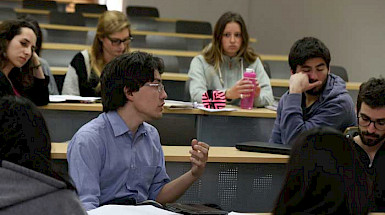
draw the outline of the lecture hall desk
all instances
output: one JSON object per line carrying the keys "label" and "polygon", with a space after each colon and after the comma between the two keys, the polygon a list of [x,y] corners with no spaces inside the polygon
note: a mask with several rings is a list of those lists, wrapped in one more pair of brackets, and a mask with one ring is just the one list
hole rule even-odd
{"label": "lecture hall desk", "polygon": [[[163,145],[189,145],[192,138],[197,138],[208,143],[212,146],[233,146],[238,142],[250,141],[254,140],[267,142],[269,138],[274,122],[276,116],[276,112],[263,108],[257,108],[250,110],[245,110],[235,107],[237,111],[228,112],[210,113],[197,109],[164,109],[162,119],[150,121],[159,131]],[[51,103],[46,106],[42,106],[41,110],[47,122],[53,142],[62,142],[70,140],[77,130],[83,125],[99,115],[103,109],[100,103],[91,104],[71,103]]]}
{"label": "lecture hall desk", "polygon": [[[269,211],[271,211],[274,201],[280,190],[285,173],[285,165],[289,159],[289,155],[277,155],[264,153],[246,152],[240,151],[232,147],[210,147],[208,163],[204,175],[196,182],[192,186],[178,201],[185,203],[206,203],[211,202],[219,205],[224,209],[230,211],[246,212],[254,215],[270,215]],[[190,146],[163,146],[164,153],[167,171],[171,179],[175,179],[190,168],[188,151]],[[51,157],[57,161],[63,161],[66,157],[67,143],[52,143]],[[379,215],[384,213],[370,213],[370,215]],[[260,212],[258,213],[250,213],[251,212]]]}
{"label": "lecture hall desk", "polygon": [[[287,155],[277,155],[264,153],[246,152],[237,150],[235,147],[210,147],[209,156],[204,175],[190,187],[182,197],[177,201],[185,203],[212,203],[220,205],[224,209],[229,211],[250,212],[270,212],[274,201],[279,192],[285,173],[285,169],[289,156]],[[189,146],[163,146],[167,172],[171,179],[174,179],[186,172],[191,168],[188,151],[192,148]],[[57,162],[65,163],[67,143],[52,143],[52,158]]]}

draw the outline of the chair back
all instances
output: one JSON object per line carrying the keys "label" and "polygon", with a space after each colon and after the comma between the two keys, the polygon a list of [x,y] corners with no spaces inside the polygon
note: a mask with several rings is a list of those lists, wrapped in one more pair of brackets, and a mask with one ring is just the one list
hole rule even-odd
{"label": "chair back", "polygon": [[80,3],[76,3],[75,6],[75,11],[78,13],[100,13],[100,14],[106,11],[107,11],[107,6],[105,5],[94,4]]}
{"label": "chair back", "polygon": [[185,83],[184,92],[184,96],[183,101],[189,102],[190,100],[191,102],[191,98],[189,90],[190,83],[190,79],[188,79]]}
{"label": "chair back", "polygon": [[159,57],[163,60],[164,66],[164,71],[168,73],[179,73],[179,66],[178,61],[176,56],[156,56]]}
{"label": "chair back", "polygon": [[271,73],[270,68],[268,63],[264,62],[262,62],[264,68],[269,78],[271,78]]}
{"label": "chair back", "polygon": [[46,10],[56,11],[58,10],[58,6],[56,1],[52,1],[34,0],[23,0],[23,2],[22,7],[27,9],[31,9]]}
{"label": "chair back", "polygon": [[182,37],[159,36],[160,35],[146,35],[146,45],[148,48],[155,49],[184,50],[188,49],[187,48],[187,46],[186,39]]}
{"label": "chair back", "polygon": [[159,12],[157,8],[153,7],[134,6],[133,6],[127,6],[126,9],[126,13],[128,17],[159,17]]}
{"label": "chair back", "polygon": [[70,13],[54,11],[51,11],[49,19],[50,19],[50,24],[68,25],[77,26],[85,26],[85,19],[82,15],[81,13]]}
{"label": "chair back", "polygon": [[349,81],[347,72],[345,68],[341,66],[336,66],[332,65],[334,66],[330,66],[330,69],[331,73],[332,73],[339,76],[340,77],[346,82],[348,82]]}
{"label": "chair back", "polygon": [[[263,60],[263,62],[265,69],[268,74],[271,79],[282,79],[289,80],[290,78],[291,73],[290,72],[290,68],[287,61],[279,61],[267,60]],[[288,90],[288,87],[272,87],[274,97],[278,99]]]}
{"label": "chair back", "polygon": [[210,23],[208,22],[192,21],[182,20],[178,20],[176,23],[176,33],[182,33],[195,34],[199,34],[212,35],[212,28]]}
{"label": "chair back", "polygon": [[[87,37],[88,31],[65,30],[46,29],[46,33],[45,42],[58,43],[64,43],[83,44],[87,44]],[[85,26],[85,18],[79,13],[68,13],[55,11],[51,11],[49,19],[50,24],[66,25],[79,26]]]}
{"label": "chair back", "polygon": [[55,67],[68,67],[73,57],[74,56],[80,51],[76,50],[63,50],[55,49],[57,50],[51,49],[43,49],[41,52],[40,57],[44,58],[49,64],[50,66]]}

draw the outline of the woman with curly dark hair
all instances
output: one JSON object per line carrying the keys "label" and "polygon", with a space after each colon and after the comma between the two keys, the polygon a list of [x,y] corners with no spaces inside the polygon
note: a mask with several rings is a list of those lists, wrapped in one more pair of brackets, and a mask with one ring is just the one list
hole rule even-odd
{"label": "woman with curly dark hair", "polygon": [[[35,52],[37,38],[36,30],[33,25],[26,21],[14,20],[10,20],[4,21],[0,24],[0,96],[10,95],[23,96],[28,98],[33,101],[36,105],[45,105],[49,102],[48,86],[49,78],[46,78],[42,70],[38,56]],[[14,69],[15,67],[20,69]]]}

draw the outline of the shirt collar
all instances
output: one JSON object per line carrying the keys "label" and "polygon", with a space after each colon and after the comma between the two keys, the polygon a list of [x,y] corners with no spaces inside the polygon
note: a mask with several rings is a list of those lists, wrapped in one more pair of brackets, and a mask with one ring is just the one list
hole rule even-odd
{"label": "shirt collar", "polygon": [[[128,133],[132,135],[132,132],[125,123],[123,119],[121,118],[117,112],[118,111],[110,111],[106,113],[107,118],[110,123],[115,136],[116,137],[124,134],[128,132]],[[137,133],[137,135],[144,134],[148,133],[147,132],[143,123],[141,123],[138,128]]]}

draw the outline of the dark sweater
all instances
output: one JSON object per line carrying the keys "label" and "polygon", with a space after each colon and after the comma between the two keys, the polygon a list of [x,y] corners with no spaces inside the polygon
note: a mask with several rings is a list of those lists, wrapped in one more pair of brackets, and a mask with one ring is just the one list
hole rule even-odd
{"label": "dark sweater", "polygon": [[[49,77],[46,76],[45,79],[40,79],[33,77],[33,79],[30,86],[26,87],[22,85],[21,81],[19,81],[20,71],[19,69],[13,69],[8,76],[12,83],[15,88],[20,95],[25,97],[29,99],[37,105],[40,106],[48,104],[49,100],[48,83],[49,85]],[[8,95],[15,95],[11,84],[5,75],[0,71],[0,97]]]}

